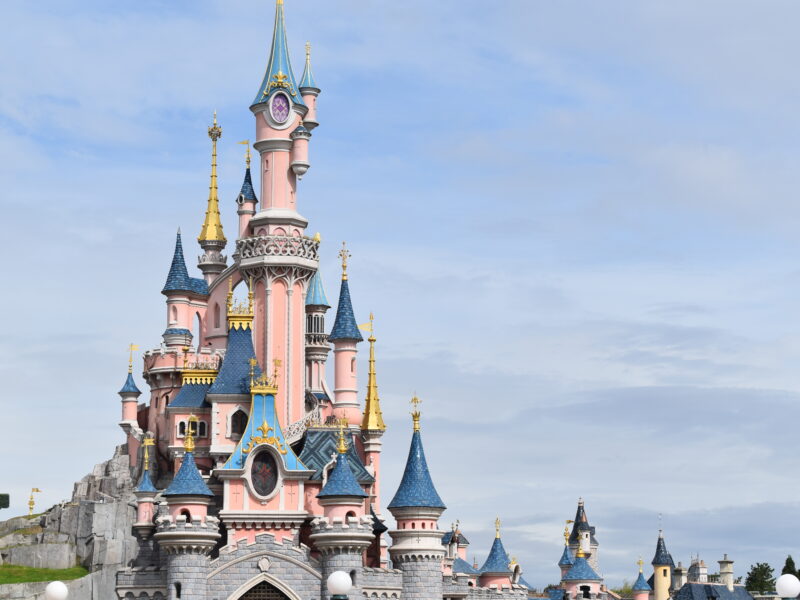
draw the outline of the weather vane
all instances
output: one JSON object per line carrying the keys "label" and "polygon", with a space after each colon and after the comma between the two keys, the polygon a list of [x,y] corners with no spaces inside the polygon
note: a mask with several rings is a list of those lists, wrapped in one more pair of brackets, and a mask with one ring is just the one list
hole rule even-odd
{"label": "weather vane", "polygon": [[346,242],[342,241],[342,248],[339,252],[338,255],[341,260],[342,264],[342,279],[343,281],[348,279],[347,272],[348,259],[351,257],[351,253],[347,250],[346,246]]}
{"label": "weather vane", "polygon": [[410,403],[412,406],[411,415],[413,420],[414,430],[417,433],[420,429],[420,420],[421,412],[418,406],[423,402],[415,394],[410,401]]}
{"label": "weather vane", "polygon": [[131,373],[133,372],[133,352],[139,350],[139,346],[132,343],[130,343],[129,346],[129,368],[128,372]]}
{"label": "weather vane", "polygon": [[245,154],[246,161],[246,165],[247,169],[250,169],[251,163],[250,140],[245,140],[238,142],[238,144],[245,145],[246,145],[246,156]]}

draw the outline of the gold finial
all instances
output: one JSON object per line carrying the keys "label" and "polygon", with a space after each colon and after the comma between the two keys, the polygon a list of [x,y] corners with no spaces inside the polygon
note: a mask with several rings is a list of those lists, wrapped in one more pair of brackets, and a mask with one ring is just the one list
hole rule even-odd
{"label": "gold finial", "polygon": [[564,532],[563,534],[565,542],[565,546],[569,546],[570,530],[569,525],[575,522],[569,518],[566,522]]}
{"label": "gold finial", "polygon": [[499,517],[497,517],[495,521],[496,537],[498,540],[501,536],[500,531],[501,526],[501,522]]}
{"label": "gold finial", "polygon": [[644,564],[641,556],[640,556],[637,562],[637,563],[639,567],[639,573],[642,573],[643,571],[643,564]]}
{"label": "gold finial", "polygon": [[190,347],[188,346],[184,346],[182,347],[183,355],[183,368],[184,370],[188,369],[188,359],[189,361],[188,354]]}
{"label": "gold finial", "polygon": [[337,450],[339,454],[346,454],[348,447],[345,438],[344,429],[345,421],[340,419],[339,424],[339,432],[338,437]]}
{"label": "gold finial", "polygon": [[184,448],[185,452],[194,452],[195,446],[194,436],[196,435],[195,425],[198,421],[197,417],[193,413],[188,417],[187,430],[184,439]]}
{"label": "gold finial", "polygon": [[254,376],[255,368],[258,363],[257,359],[254,357],[249,360],[250,370],[250,379],[251,387],[252,387],[254,380]]}
{"label": "gold finial", "polygon": [[273,359],[273,379],[277,382],[278,375],[280,366],[281,366],[282,362],[281,360],[276,358],[277,359]]}
{"label": "gold finial", "polygon": [[369,368],[366,399],[361,428],[364,431],[386,431],[386,426],[381,411],[376,378],[376,374],[375,345],[376,339],[374,335],[374,316],[371,312],[369,323],[359,325],[359,329],[369,331],[370,335],[368,339],[370,345],[369,364]]}
{"label": "gold finial", "polygon": [[132,374],[133,370],[132,364],[133,364],[133,352],[139,350],[139,346],[132,343],[130,343],[129,346],[129,366],[128,373]]}
{"label": "gold finial", "polygon": [[311,51],[311,44],[308,40],[305,44],[306,56],[306,62],[310,61]]}
{"label": "gold finial", "polygon": [[250,169],[251,165],[250,140],[245,140],[238,142],[238,144],[245,145],[246,145],[246,156],[245,154],[246,161],[246,165],[247,169]]}
{"label": "gold finial", "polygon": [[411,414],[413,422],[413,429],[416,433],[420,431],[420,420],[421,412],[419,406],[422,401],[415,394],[410,401],[412,407]]}
{"label": "gold finial", "polygon": [[282,6],[284,4],[283,0],[276,0],[276,5],[278,6]]}
{"label": "gold finial", "polygon": [[34,497],[33,493],[41,493],[41,489],[35,487],[31,489],[31,493],[29,499],[28,505],[29,509],[29,516],[32,516],[34,513],[34,508],[35,504]]}
{"label": "gold finial", "polygon": [[318,232],[316,232],[313,237],[313,240],[318,243],[319,243],[322,241],[321,234]]}
{"label": "gold finial", "polygon": [[145,471],[149,470],[149,466],[150,462],[149,457],[149,448],[155,445],[155,439],[152,437],[145,437],[142,444],[144,448],[144,463],[143,467]]}
{"label": "gold finial", "polygon": [[248,280],[248,301],[246,305],[244,302],[234,302],[232,277],[229,278],[229,288],[227,298],[227,317],[229,329],[244,329],[246,330],[251,328],[254,315],[254,296],[252,275]]}
{"label": "gold finial", "polygon": [[222,136],[222,128],[218,126],[216,112],[214,111],[213,125],[208,128],[208,135],[212,142],[212,156],[211,175],[209,189],[209,194],[205,219],[197,240],[202,243],[207,241],[225,242],[226,239],[223,232],[219,208],[219,203],[217,183],[217,140]]}
{"label": "gold finial", "polygon": [[277,394],[277,387],[278,370],[282,362],[278,359],[273,360],[273,375],[271,377],[264,373],[258,378],[254,378],[254,372],[257,362],[255,358],[250,360],[251,370],[251,394]]}
{"label": "gold finial", "polygon": [[347,250],[346,246],[346,242],[342,241],[342,248],[338,254],[341,260],[342,264],[342,280],[344,281],[348,279],[347,272],[348,259],[351,257],[351,253]]}

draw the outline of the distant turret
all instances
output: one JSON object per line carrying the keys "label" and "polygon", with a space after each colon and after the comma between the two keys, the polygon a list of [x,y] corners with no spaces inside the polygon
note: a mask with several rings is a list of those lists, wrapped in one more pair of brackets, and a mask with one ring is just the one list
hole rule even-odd
{"label": "distant turret", "polygon": [[253,185],[251,173],[251,159],[250,144],[249,139],[239,143],[247,146],[245,158],[246,160],[246,169],[241,189],[236,199],[237,209],[237,214],[239,217],[239,230],[238,234],[239,238],[248,237],[248,232],[250,221],[255,214],[256,210],[257,198]]}
{"label": "distant turret", "polygon": [[655,554],[652,561],[654,572],[653,578],[654,600],[667,600],[670,594],[671,572],[674,567],[674,563],[672,558],[666,547],[663,534],[663,530],[659,530],[659,535]]}
{"label": "distant turret", "polygon": [[639,566],[639,571],[638,576],[632,588],[633,596],[633,600],[648,600],[649,595],[652,590],[650,586],[645,579],[643,575],[643,562],[640,557],[638,562]]}
{"label": "distant turret", "polygon": [[299,86],[303,99],[308,108],[308,112],[304,119],[304,125],[310,131],[318,126],[317,113],[317,109],[316,105],[318,96],[321,91],[317,85],[312,72],[311,65],[311,45],[309,41],[306,44],[306,58],[304,71]]}

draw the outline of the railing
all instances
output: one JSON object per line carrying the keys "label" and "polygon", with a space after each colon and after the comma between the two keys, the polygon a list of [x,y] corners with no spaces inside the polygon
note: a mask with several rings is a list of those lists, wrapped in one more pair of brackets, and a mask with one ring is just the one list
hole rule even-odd
{"label": "railing", "polygon": [[296,257],[317,261],[318,257],[319,242],[309,237],[277,235],[263,235],[261,236],[237,240],[234,258],[239,259],[247,259],[261,256]]}
{"label": "railing", "polygon": [[328,344],[328,334],[322,333],[306,333],[306,345],[310,345],[325,346]]}
{"label": "railing", "polygon": [[318,406],[302,419],[289,425],[284,432],[284,436],[287,443],[291,445],[300,439],[309,425],[319,422],[321,417],[320,409]]}

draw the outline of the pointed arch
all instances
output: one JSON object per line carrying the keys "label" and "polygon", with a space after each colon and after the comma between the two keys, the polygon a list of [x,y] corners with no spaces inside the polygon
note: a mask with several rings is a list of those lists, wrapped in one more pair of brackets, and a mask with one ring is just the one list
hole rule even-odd
{"label": "pointed arch", "polygon": [[228,600],[302,600],[302,598],[282,582],[266,573],[261,573],[244,584],[228,597]]}

